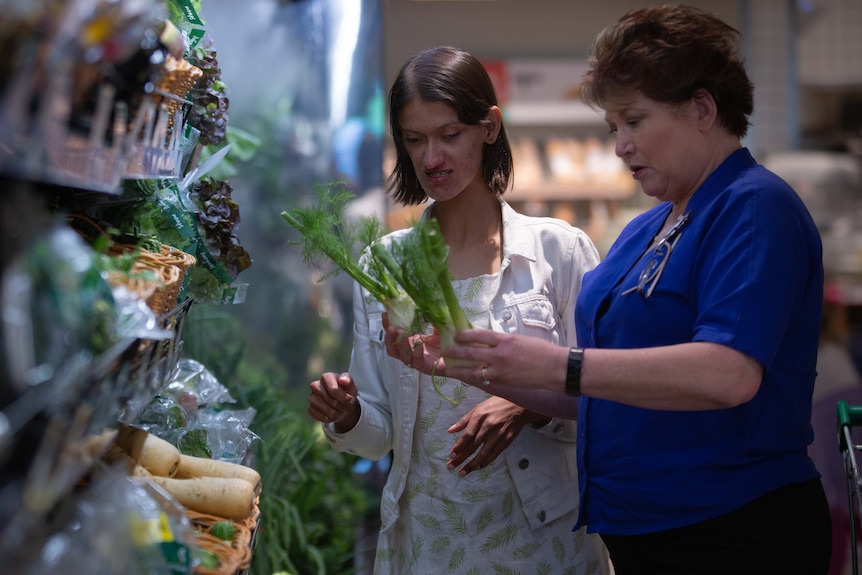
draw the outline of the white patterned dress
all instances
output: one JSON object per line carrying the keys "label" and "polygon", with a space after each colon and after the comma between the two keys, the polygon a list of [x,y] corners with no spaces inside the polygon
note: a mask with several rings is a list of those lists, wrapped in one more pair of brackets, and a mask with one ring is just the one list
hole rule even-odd
{"label": "white patterned dress", "polygon": [[[583,544],[586,535],[583,530],[572,532],[576,519],[574,512],[533,531],[524,515],[510,474],[502,458],[506,456],[505,450],[491,465],[462,477],[446,469],[449,453],[458,436],[446,430],[472,408],[489,397],[486,392],[453,379],[423,375],[420,379],[418,417],[414,432],[414,446],[405,490],[401,498],[399,518],[394,528],[381,535],[376,572],[394,575],[438,575],[452,573],[463,575],[500,574],[523,575],[579,575],[604,572],[600,566],[608,564],[606,558]],[[499,273],[453,283],[464,310],[473,326],[489,328],[488,306],[497,288]]]}

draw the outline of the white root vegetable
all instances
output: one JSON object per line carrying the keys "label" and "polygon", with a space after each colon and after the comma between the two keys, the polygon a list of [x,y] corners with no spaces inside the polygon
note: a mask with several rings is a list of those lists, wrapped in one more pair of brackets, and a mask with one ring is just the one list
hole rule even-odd
{"label": "white root vegetable", "polygon": [[176,476],[178,478],[216,477],[231,478],[240,478],[250,483],[253,487],[256,496],[261,490],[261,478],[258,472],[251,467],[226,461],[198,457],[181,454]]}
{"label": "white root vegetable", "polygon": [[162,488],[184,507],[202,513],[233,519],[242,519],[251,515],[261,489],[261,477],[257,471],[247,466],[225,461],[183,455],[170,443],[141,429],[122,425],[119,430],[110,430],[98,435],[87,438],[86,450],[94,454],[100,454],[106,462],[120,465],[132,476],[148,480]]}
{"label": "white root vegetable", "polygon": [[239,478],[203,477],[180,479],[152,475],[147,479],[165,490],[178,502],[186,508],[202,513],[214,515],[231,519],[244,519],[252,514],[257,498],[253,487],[249,482]]}
{"label": "white root vegetable", "polygon": [[123,451],[115,446],[111,446],[106,453],[104,457],[105,461],[110,464],[115,466],[124,471],[131,477],[142,479],[148,479],[152,477],[152,474],[144,468],[136,461]]}
{"label": "white root vegetable", "polygon": [[149,472],[157,476],[172,477],[176,474],[180,461],[180,453],[174,445],[167,441],[138,428],[124,426],[119,429],[115,444],[128,454]]}
{"label": "white root vegetable", "polygon": [[117,430],[106,430],[97,435],[89,435],[83,438],[81,448],[91,459],[98,459],[104,456],[108,450],[113,444],[116,438]]}

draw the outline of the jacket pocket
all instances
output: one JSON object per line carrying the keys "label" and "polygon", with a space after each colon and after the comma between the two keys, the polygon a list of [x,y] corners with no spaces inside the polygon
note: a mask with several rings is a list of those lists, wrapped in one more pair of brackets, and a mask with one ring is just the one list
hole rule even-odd
{"label": "jacket pocket", "polygon": [[558,323],[554,305],[545,294],[522,294],[509,300],[500,315],[503,324],[509,326],[509,331],[547,340],[559,344]]}
{"label": "jacket pocket", "polygon": [[514,483],[525,514],[532,528],[536,529],[569,514],[573,514],[578,510],[579,498],[575,444],[561,442],[525,429],[506,450],[505,454],[507,466]]}

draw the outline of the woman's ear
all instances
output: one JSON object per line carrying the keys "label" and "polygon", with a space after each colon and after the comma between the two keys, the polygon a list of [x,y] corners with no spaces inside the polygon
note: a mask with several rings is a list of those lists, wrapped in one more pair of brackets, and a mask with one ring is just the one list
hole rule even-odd
{"label": "woman's ear", "polygon": [[498,106],[492,106],[488,111],[483,124],[485,126],[486,132],[485,143],[489,144],[493,144],[497,139],[501,130],[502,124],[502,112]]}
{"label": "woman's ear", "polygon": [[704,89],[697,89],[692,97],[692,102],[694,103],[698,121],[702,128],[706,129],[714,126],[718,121],[718,113],[716,103],[711,93]]}

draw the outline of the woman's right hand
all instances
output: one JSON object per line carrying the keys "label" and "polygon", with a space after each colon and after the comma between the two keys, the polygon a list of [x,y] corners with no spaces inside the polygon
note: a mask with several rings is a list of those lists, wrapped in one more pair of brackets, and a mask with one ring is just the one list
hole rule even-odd
{"label": "woman's right hand", "polygon": [[540,426],[547,424],[550,418],[530,411],[507,400],[497,397],[490,397],[477,405],[448,429],[449,433],[461,433],[451,451],[447,468],[451,471],[466,463],[457,473],[462,477],[475,470],[485,468],[495,460],[503,450],[511,444],[527,424],[534,424]]}
{"label": "woman's right hand", "polygon": [[405,331],[389,324],[388,315],[383,313],[383,323],[385,330],[385,337],[384,342],[388,355],[402,362],[409,367],[427,375],[446,377],[445,370],[442,366],[440,346],[440,336],[435,332],[431,334],[409,334]]}
{"label": "woman's right hand", "polygon": [[358,423],[361,408],[357,399],[358,391],[350,374],[346,372],[339,374],[328,372],[323,374],[319,380],[313,381],[310,385],[309,405],[308,412],[312,418],[323,423],[333,423],[337,432],[343,433],[352,429]]}

